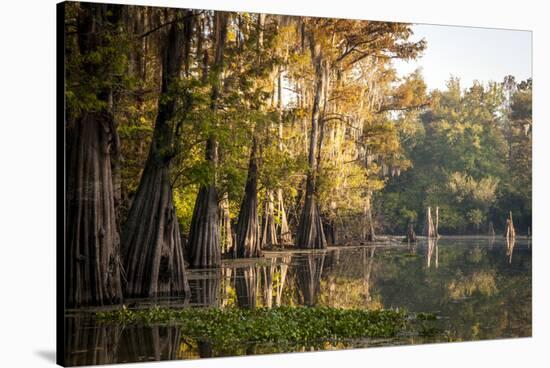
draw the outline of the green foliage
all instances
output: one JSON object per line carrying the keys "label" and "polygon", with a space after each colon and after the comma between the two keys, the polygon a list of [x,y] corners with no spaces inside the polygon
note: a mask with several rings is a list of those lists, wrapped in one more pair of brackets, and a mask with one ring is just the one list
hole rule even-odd
{"label": "green foliage", "polygon": [[290,343],[294,344],[328,340],[333,341],[344,339],[373,337],[380,338],[394,337],[406,329],[408,316],[405,311],[379,310],[344,309],[325,307],[280,307],[271,309],[263,308],[253,310],[232,308],[228,309],[199,309],[195,308],[181,309],[155,308],[143,310],[131,310],[124,308],[116,311],[96,313],[100,321],[124,324],[175,324],[182,325],[182,331],[189,337],[209,341],[215,344],[263,343],[274,342],[281,344]]}
{"label": "green foliage", "polygon": [[[521,231],[526,231],[530,223],[531,179],[530,96],[529,83],[523,83],[524,89],[511,93],[510,102],[506,102],[506,84],[490,83],[484,86],[476,82],[468,89],[462,90],[458,79],[453,78],[448,82],[446,91],[432,91],[430,107],[421,114],[422,128],[417,129],[411,140],[405,146],[405,154],[412,163],[412,169],[400,177],[392,178],[380,199],[386,227],[390,232],[403,232],[406,227],[406,222],[411,221],[409,211],[423,214],[428,206],[440,206],[440,233],[459,233],[476,232],[486,227],[489,221],[502,228],[507,214],[511,209]],[[422,229],[423,221],[416,221],[417,231]]]}

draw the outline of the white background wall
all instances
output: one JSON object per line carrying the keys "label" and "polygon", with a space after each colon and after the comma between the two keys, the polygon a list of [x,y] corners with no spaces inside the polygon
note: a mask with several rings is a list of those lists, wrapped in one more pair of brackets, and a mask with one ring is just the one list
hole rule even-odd
{"label": "white background wall", "polygon": [[[0,304],[0,367],[40,367],[54,365],[55,351],[55,100],[55,0],[5,0],[0,3]],[[534,170],[533,318],[533,338],[483,342],[446,344],[331,352],[261,356],[150,364],[146,367],[263,367],[301,367],[305,366],[336,367],[374,366],[387,367],[462,367],[466,366],[531,367],[548,366],[550,340],[549,267],[545,263],[550,257],[550,237],[547,233],[550,225],[549,200],[550,174],[547,158],[550,154],[550,102],[549,53],[550,45],[548,12],[544,1],[466,0],[445,1],[439,0],[332,1],[310,0],[198,0],[127,1],[118,0],[118,3],[148,4],[181,7],[210,8],[351,18],[526,29],[534,30]]]}

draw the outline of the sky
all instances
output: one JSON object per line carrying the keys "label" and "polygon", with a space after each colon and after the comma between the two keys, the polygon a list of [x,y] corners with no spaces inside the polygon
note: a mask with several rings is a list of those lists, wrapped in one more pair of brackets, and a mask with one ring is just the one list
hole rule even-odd
{"label": "sky", "polygon": [[450,26],[415,24],[412,28],[414,33],[410,40],[426,39],[427,48],[419,59],[410,62],[398,61],[394,63],[398,73],[402,76],[421,68],[424,79],[429,89],[445,89],[445,83],[451,75],[460,78],[462,87],[469,87],[475,79],[485,84],[488,80],[501,82],[505,76],[510,74],[515,76],[517,82],[532,77],[532,32],[526,31]]}

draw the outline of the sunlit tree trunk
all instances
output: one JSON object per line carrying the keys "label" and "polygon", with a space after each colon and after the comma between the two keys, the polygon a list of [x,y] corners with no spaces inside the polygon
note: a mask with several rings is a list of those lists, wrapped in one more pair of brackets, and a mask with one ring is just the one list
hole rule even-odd
{"label": "sunlit tree trunk", "polygon": [[[137,297],[176,296],[188,296],[189,288],[185,273],[184,259],[179,226],[176,215],[170,178],[170,168],[172,160],[176,153],[179,126],[174,126],[177,103],[176,98],[169,90],[179,78],[183,60],[181,44],[186,36],[181,30],[178,23],[173,23],[167,33],[165,44],[162,54],[162,76],[161,97],[152,142],[149,153],[137,192],[131,206],[123,237],[125,267],[127,284],[125,291],[128,296]],[[189,108],[184,101],[183,111]]]}
{"label": "sunlit tree trunk", "polygon": [[305,200],[297,232],[296,243],[297,247],[309,249],[323,249],[327,246],[322,222],[317,203],[316,192],[316,183],[318,163],[318,157],[317,153],[320,131],[321,105],[326,81],[325,79],[323,61],[320,44],[315,42],[313,35],[310,35],[310,43],[312,59],[315,70],[315,85],[314,98],[312,108],[312,121],[309,146],[308,159],[308,171],[306,183],[306,187]]}
{"label": "sunlit tree trunk", "polygon": [[220,221],[219,228],[220,226],[221,240],[220,238],[223,253],[228,254],[231,252],[234,245],[233,242],[233,238],[229,206],[228,194],[225,192],[219,205]]}
{"label": "sunlit tree trunk", "polygon": [[254,137],[250,156],[248,174],[244,197],[242,201],[237,225],[236,236],[237,240],[236,249],[236,256],[240,258],[259,257],[260,253],[260,229],[257,211],[258,206],[257,189],[258,170],[257,159],[257,144]]}
{"label": "sunlit tree trunk", "polygon": [[[201,186],[195,204],[190,231],[188,247],[190,252],[189,259],[191,267],[201,268],[208,267],[218,267],[221,262],[220,234],[218,224],[218,194],[214,177],[210,184]],[[215,114],[218,110],[218,106],[223,65],[223,58],[225,41],[227,32],[228,14],[224,12],[215,12],[214,17],[214,30],[215,34],[214,51],[214,63],[213,67],[214,79],[212,87],[211,109]],[[211,136],[207,141],[206,158],[215,169],[218,163],[218,145],[215,136]]]}
{"label": "sunlit tree trunk", "polygon": [[[277,202],[278,230],[279,241],[283,244],[292,244],[292,235],[289,228],[284,203],[283,192],[282,188],[277,188]],[[278,125],[278,148],[280,152],[283,152],[283,117],[282,94],[282,72],[280,67],[278,73],[278,80],[277,87],[278,91],[277,95]]]}

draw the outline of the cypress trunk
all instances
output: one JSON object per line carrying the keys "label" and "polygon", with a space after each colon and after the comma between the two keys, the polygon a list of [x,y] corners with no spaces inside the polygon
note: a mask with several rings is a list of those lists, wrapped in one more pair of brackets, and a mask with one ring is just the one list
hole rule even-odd
{"label": "cypress trunk", "polygon": [[110,147],[115,133],[112,115],[104,113],[88,113],[78,120],[70,132],[71,140],[67,157],[68,168],[66,208],[66,230],[67,234],[66,257],[66,306],[71,307],[86,305],[101,305],[118,303],[122,301],[120,246],[119,236],[116,229],[116,221],[111,170]]}
{"label": "cypress trunk", "polygon": [[312,109],[312,123],[310,135],[308,162],[309,169],[306,182],[306,193],[304,205],[300,219],[297,233],[296,242],[297,247],[308,249],[324,249],[327,245],[324,233],[323,226],[317,203],[315,190],[318,165],[318,160],[317,149],[319,136],[320,116],[320,106],[322,97],[324,94],[325,82],[322,57],[319,44],[316,44],[311,35],[311,52],[316,74],[315,93]]}
{"label": "cypress trunk", "polygon": [[[292,244],[292,235],[289,228],[284,203],[283,192],[281,188],[277,188],[277,204],[278,226],[278,230],[279,241],[283,244]],[[283,152],[283,119],[282,96],[282,72],[281,67],[279,67],[278,74],[278,81],[277,85],[278,91],[277,95],[278,125],[278,148],[280,152]]]}
{"label": "cypress trunk", "polygon": [[[112,158],[116,156],[118,149],[118,136],[112,113],[104,111],[88,111],[73,119],[67,119],[66,128],[67,146],[65,151],[67,167],[65,212],[66,218],[65,299],[66,307],[76,307],[86,305],[103,305],[120,303],[122,299],[120,245],[116,222],[112,173]],[[88,4],[82,3],[77,22],[79,52],[84,57],[99,50],[104,42],[99,27],[106,23],[114,24],[118,23],[119,7],[108,5]],[[106,66],[84,61],[82,65],[82,73],[102,78],[101,68]],[[108,105],[110,92],[107,88],[94,91],[98,100]]]}
{"label": "cypress trunk", "polygon": [[264,217],[262,235],[261,247],[268,246],[277,245],[277,239],[275,219],[274,206],[273,194],[272,190],[266,190],[266,200],[264,206]]}
{"label": "cypress trunk", "polygon": [[257,192],[258,167],[257,164],[256,151],[257,147],[256,140],[254,138],[249,163],[248,173],[244,197],[241,204],[237,226],[237,236],[236,253],[238,258],[243,258],[258,257],[260,254],[260,245],[259,222],[257,210],[258,205]]}
{"label": "cypress trunk", "polygon": [[[221,251],[218,215],[218,195],[214,179],[210,184],[201,186],[196,201],[193,214],[189,238],[189,258],[191,267],[200,268],[218,267],[221,263]],[[215,34],[213,71],[215,76],[212,86],[211,109],[215,114],[218,109],[218,100],[220,92],[221,76],[223,69],[223,59],[224,47],[227,31],[228,17],[227,13],[217,11],[214,16],[215,20],[214,29]],[[217,141],[212,135],[207,141],[206,158],[215,168],[218,162]],[[203,76],[206,80],[207,52],[205,54],[205,62],[203,66]]]}
{"label": "cypress trunk", "polygon": [[[127,282],[125,292],[131,297],[188,296],[189,288],[186,277],[180,231],[173,202],[173,195],[170,180],[170,168],[172,160],[176,153],[179,126],[174,126],[176,106],[176,97],[169,90],[178,80],[183,60],[181,44],[183,42],[184,34],[177,23],[173,23],[168,31],[162,55],[162,78],[161,95],[152,143],[138,189],[129,212],[123,238],[125,268]],[[187,100],[182,108],[183,113],[189,108]]]}

